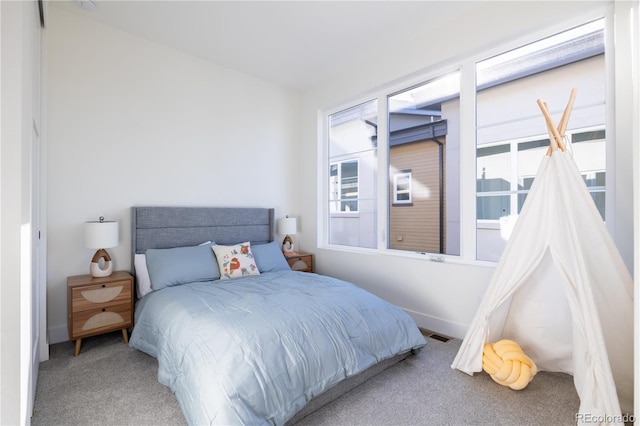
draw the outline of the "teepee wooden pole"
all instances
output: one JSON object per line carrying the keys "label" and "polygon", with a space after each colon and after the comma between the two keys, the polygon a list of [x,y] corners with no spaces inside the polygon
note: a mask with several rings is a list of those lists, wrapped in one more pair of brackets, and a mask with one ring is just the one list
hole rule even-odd
{"label": "teepee wooden pole", "polygon": [[[557,137],[554,134],[554,130],[556,130],[553,125],[552,121],[547,123],[548,132],[550,137],[550,144],[546,153],[547,156],[551,155],[553,146],[557,146],[557,148],[564,152],[566,148],[563,142],[563,136],[558,127],[556,132],[561,136]],[[545,108],[550,117],[548,106],[546,102],[543,102]],[[556,144],[551,144],[552,139]]]}
{"label": "teepee wooden pole", "polygon": [[577,90],[574,87],[571,92],[569,100],[562,117],[558,127],[558,131],[560,135],[564,138],[566,129],[570,115],[572,110],[576,95]]}
{"label": "teepee wooden pole", "polygon": [[549,114],[546,105],[538,98],[537,103],[542,112],[545,119],[546,120],[550,138],[550,147],[552,151],[560,149],[559,143],[558,143],[561,139],[557,129],[554,124],[552,119]]}
{"label": "teepee wooden pole", "polygon": [[[553,135],[553,123],[547,121],[547,129],[550,139],[550,143],[546,152],[546,156],[550,156],[553,150],[556,150],[560,148],[554,136]],[[548,109],[546,103],[544,103],[545,109],[546,107],[548,112]]]}
{"label": "teepee wooden pole", "polygon": [[546,154],[547,156],[551,155],[553,151],[558,150],[566,151],[566,147],[564,143],[565,132],[575,99],[577,91],[574,87],[571,92],[569,100],[561,118],[560,122],[557,128],[555,127],[548,111],[547,104],[538,99],[537,102],[545,118],[550,139],[550,144]]}

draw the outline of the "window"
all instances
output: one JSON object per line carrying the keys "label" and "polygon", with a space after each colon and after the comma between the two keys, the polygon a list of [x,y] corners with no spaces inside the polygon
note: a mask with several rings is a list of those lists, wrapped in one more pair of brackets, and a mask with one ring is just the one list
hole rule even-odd
{"label": "window", "polygon": [[604,219],[605,188],[605,75],[604,52],[604,21],[600,20],[547,38],[476,63],[476,114],[476,258],[482,260],[498,261],[510,234],[504,230],[512,225],[524,203],[541,161],[549,145],[546,124],[535,100],[540,99],[546,102],[557,123],[562,114],[572,88],[578,88],[578,94],[572,110],[566,135],[575,160]]}
{"label": "window", "polygon": [[507,144],[494,145],[496,146],[477,148],[477,171],[478,175],[476,180],[477,202],[476,212],[478,220],[497,220],[501,217],[510,215],[512,210],[510,201],[511,183],[513,181],[511,177],[511,146]]}
{"label": "window", "polygon": [[358,212],[358,160],[350,160],[331,165],[330,176],[331,212]]}
{"label": "window", "polygon": [[388,248],[399,250],[436,253],[459,254],[459,232],[447,233],[447,229],[459,228],[459,217],[458,203],[447,203],[450,197],[459,198],[460,186],[447,181],[447,175],[459,175],[459,115],[460,72],[456,71],[392,95],[388,97],[388,144],[390,199],[388,210]]}
{"label": "window", "polygon": [[412,205],[412,187],[411,189],[412,174],[410,170],[406,170],[394,174],[393,179],[393,205]]}
{"label": "window", "polygon": [[377,213],[376,215],[377,144],[377,102],[373,100],[330,115],[328,120],[329,134],[329,197],[328,201],[329,229],[329,243],[334,244],[370,248],[376,248]]}
{"label": "window", "polygon": [[[545,155],[549,145],[549,139],[537,139],[530,141],[514,141],[509,144],[503,144],[477,149],[478,174],[477,179],[477,220],[496,221],[513,213],[519,214],[536,175],[541,158]],[[569,147],[572,151],[577,165],[603,219],[604,219],[605,148],[604,130],[580,132],[568,135]],[[576,145],[584,142],[589,142],[582,145]]]}
{"label": "window", "polygon": [[[328,143],[326,217],[328,226],[327,243],[383,250],[459,255],[466,259],[498,261],[506,244],[509,227],[522,209],[542,159],[549,145],[546,123],[536,101],[544,100],[557,124],[572,89],[578,88],[565,138],[596,206],[605,220],[606,186],[606,124],[604,42],[604,23],[601,19],[491,57],[467,58],[420,83],[380,90],[372,100],[327,115]],[[477,101],[474,108],[460,101],[465,97]],[[475,177],[471,166],[475,161]]]}
{"label": "window", "polygon": [[571,147],[576,164],[584,180],[588,190],[603,220],[606,220],[605,213],[605,208],[606,194],[605,190],[606,176],[606,150],[605,129],[592,129],[588,131],[582,131],[571,134]]}

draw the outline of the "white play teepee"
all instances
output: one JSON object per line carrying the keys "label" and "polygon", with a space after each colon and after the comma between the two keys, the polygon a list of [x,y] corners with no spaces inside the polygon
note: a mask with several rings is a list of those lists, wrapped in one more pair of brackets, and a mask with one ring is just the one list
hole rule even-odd
{"label": "white play teepee", "polygon": [[565,148],[563,138],[575,95],[574,89],[557,130],[554,126],[545,104],[537,101],[548,124],[551,144],[539,168],[533,184],[489,286],[451,367],[469,374],[482,371],[483,345],[506,338],[518,342],[524,351],[537,365],[539,370],[572,373],[580,402],[578,418],[603,419],[607,422],[622,423],[621,412],[633,413],[633,298],[632,279],[618,251],[610,237],[571,155]]}

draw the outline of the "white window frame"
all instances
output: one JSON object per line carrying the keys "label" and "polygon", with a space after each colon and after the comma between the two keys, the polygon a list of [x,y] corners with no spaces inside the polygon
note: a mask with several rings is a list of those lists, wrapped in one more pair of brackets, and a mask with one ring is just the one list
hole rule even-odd
{"label": "white window frame", "polygon": [[[319,153],[322,157],[318,177],[323,188],[318,197],[319,204],[324,206],[328,199],[329,141],[328,117],[335,113],[373,99],[378,101],[378,158],[378,177],[377,184],[379,188],[388,188],[389,178],[386,168],[388,163],[388,124],[386,118],[388,114],[387,98],[391,95],[454,71],[460,70],[460,121],[466,124],[460,128],[460,255],[443,255],[447,262],[491,266],[496,262],[476,260],[476,230],[477,226],[476,203],[476,77],[475,73],[476,63],[492,57],[598,19],[605,19],[605,51],[614,51],[613,38],[613,15],[610,8],[606,7],[572,19],[568,19],[537,31],[533,31],[521,37],[514,37],[496,43],[494,47],[462,58],[453,59],[449,62],[404,79],[398,79],[392,84],[385,86],[327,110],[318,112],[319,132]],[[378,243],[376,249],[329,244],[329,218],[328,209],[319,209],[318,216],[318,240],[320,248],[344,250],[355,252],[381,252],[390,255],[425,258],[424,253],[388,249],[386,240],[389,200],[389,190],[379,190],[377,204],[378,228]],[[615,209],[617,205],[615,194],[615,179],[616,173],[615,146],[608,140],[615,140],[615,121],[614,108],[607,108],[607,159],[606,168],[607,174],[606,191],[607,195],[606,208],[607,226],[611,231],[615,226]],[[606,105],[615,105],[614,62],[613,55],[606,55],[607,85]]]}

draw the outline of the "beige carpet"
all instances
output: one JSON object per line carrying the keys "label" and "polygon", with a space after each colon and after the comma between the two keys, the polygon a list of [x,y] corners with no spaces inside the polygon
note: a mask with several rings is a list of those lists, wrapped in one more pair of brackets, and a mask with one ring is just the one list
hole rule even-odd
{"label": "beige carpet", "polygon": [[[449,367],[461,342],[456,339],[445,342],[427,338],[427,346],[418,354],[386,370],[330,404],[301,420],[297,425],[458,425],[462,424],[485,425],[574,425],[579,402],[571,375],[540,372],[524,391],[514,391],[496,384],[484,372],[471,377]],[[84,340],[81,355],[74,357],[72,343],[61,343],[51,347],[51,360],[41,363],[32,425],[184,425],[185,421],[177,402],[169,389],[157,382],[157,363],[155,359],[122,344],[121,334],[117,332]]]}

